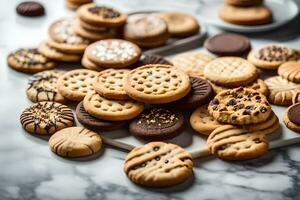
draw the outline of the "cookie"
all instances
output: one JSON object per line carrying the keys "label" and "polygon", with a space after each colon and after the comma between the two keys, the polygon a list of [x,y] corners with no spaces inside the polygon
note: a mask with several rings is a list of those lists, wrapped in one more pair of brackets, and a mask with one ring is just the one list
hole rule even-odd
{"label": "cookie", "polygon": [[127,14],[122,13],[119,11],[115,9],[103,6],[98,6],[94,3],[89,3],[91,4],[86,4],[82,6],[77,10],[77,14],[81,20],[94,25],[108,27],[119,27],[125,24],[127,19]]}
{"label": "cookie", "polygon": [[171,108],[175,108],[178,110],[185,110],[183,111],[194,109],[204,104],[206,104],[212,99],[213,95],[213,90],[210,84],[205,80],[200,78],[192,77],[190,78],[191,84],[191,91],[184,97],[183,98],[165,105],[163,105]]}
{"label": "cookie", "polygon": [[49,59],[43,55],[35,48],[30,49],[28,48],[21,48],[9,54],[7,58],[7,62],[9,66],[13,69],[21,72],[30,73],[35,73],[47,70],[52,69],[58,65],[54,62]]}
{"label": "cookie", "polygon": [[136,62],[139,58],[141,54],[141,49],[136,45],[130,42],[124,40],[116,39],[109,39],[105,40],[102,40],[94,43],[89,46],[88,47],[85,52],[88,58],[89,59],[101,67],[108,68],[123,68],[128,66]]}
{"label": "cookie", "polygon": [[250,51],[251,47],[250,40],[245,36],[239,34],[229,33],[222,33],[214,36],[206,40],[204,44],[204,47],[210,52],[220,56],[241,56],[245,55]]}
{"label": "cookie", "polygon": [[257,67],[264,69],[278,69],[279,66],[284,63],[288,61],[295,61],[300,60],[300,53],[296,50],[283,45],[275,44],[271,44],[253,50],[249,53],[248,57],[248,61],[255,65]]}
{"label": "cookie", "polygon": [[127,23],[124,28],[124,37],[125,39],[134,43],[140,46],[140,47],[151,48],[155,47],[160,46],[166,43],[170,36],[167,23],[157,14],[134,14],[129,16]]}
{"label": "cookie", "polygon": [[84,29],[89,32],[97,32],[102,33],[100,32],[105,32],[109,31],[110,28],[101,26],[96,26],[88,23],[82,20],[78,17],[74,20],[77,21],[78,25]]}
{"label": "cookie", "polygon": [[165,20],[168,26],[168,30],[171,35],[175,37],[186,37],[197,34],[199,32],[200,28],[200,27],[196,18],[191,15],[185,13],[177,12],[162,12],[161,14],[160,12],[160,17]]}
{"label": "cookie", "polygon": [[240,25],[251,25],[249,26],[268,24],[272,22],[272,11],[267,7],[263,5],[254,6],[248,7],[240,7],[232,6],[228,4],[223,4],[219,10],[219,17],[223,20],[229,23]]}
{"label": "cookie", "polygon": [[192,176],[193,172],[193,163],[191,155],[185,150],[177,145],[168,143],[158,142],[152,142],[140,147],[135,148],[126,156],[124,167],[124,171],[130,180],[137,184],[145,186],[154,187],[164,187],[173,186],[181,183],[185,181]]}
{"label": "cookie", "polygon": [[77,157],[81,157],[88,156],[95,154],[101,150],[102,144],[102,140],[100,136],[96,133],[85,128],[81,127],[69,127],[71,128],[66,128],[57,132],[51,136],[48,143],[51,150],[51,151],[60,156],[73,158]]}
{"label": "cookie", "polygon": [[138,101],[146,103],[155,104],[160,104],[169,103],[180,99],[185,96],[190,92],[191,88],[191,84],[188,76],[183,72],[176,69],[168,65],[155,64],[151,65],[146,65],[135,69],[129,72],[128,76],[124,79],[124,88],[128,96]]}
{"label": "cookie", "polygon": [[45,101],[43,102],[39,102],[25,109],[22,113],[20,117],[20,121],[24,129],[28,132],[33,134],[50,135],[58,131],[67,127],[70,127],[74,125],[74,117],[71,109],[66,106],[59,103],[53,102]]}
{"label": "cookie", "polygon": [[153,64],[158,64],[173,65],[172,63],[167,60],[163,57],[155,54],[143,53],[140,57],[138,61],[129,67],[131,68],[135,68],[140,67],[144,65]]}
{"label": "cookie", "polygon": [[287,79],[289,81],[296,83],[300,83],[300,62],[293,61],[289,61],[279,66],[278,71],[278,75],[279,75],[285,79]]}
{"label": "cookie", "polygon": [[184,128],[184,118],[182,113],[173,110],[169,110],[164,108],[152,108],[145,110],[136,118],[130,123],[129,128],[129,132],[135,136],[141,139],[151,141],[155,141],[168,140],[173,138],[177,136],[183,132]]}
{"label": "cookie", "polygon": [[287,108],[287,110],[285,112],[284,118],[283,120],[287,128],[296,132],[300,133],[300,116],[299,118],[300,112],[300,103],[296,103]]}
{"label": "cookie", "polygon": [[263,133],[263,131],[259,131],[253,132],[242,129],[237,128],[231,125],[223,125],[212,132],[207,139],[207,143],[209,151],[213,154],[217,156],[222,159],[229,160],[244,160],[256,158],[266,153],[268,149],[268,141],[266,137]]}
{"label": "cookie", "polygon": [[252,89],[244,88],[240,87],[235,89],[227,90],[219,93],[215,97],[210,103],[208,107],[209,112],[218,122],[240,125],[250,124],[255,123],[259,123],[267,120],[272,111],[270,106],[265,96],[258,92]]}
{"label": "cookie", "polygon": [[16,10],[18,14],[27,17],[34,17],[41,16],[45,14],[45,10],[43,5],[41,3],[32,1],[25,1],[17,5],[17,7]]}
{"label": "cookie", "polygon": [[261,5],[263,2],[263,0],[225,0],[225,3],[233,6],[243,7],[244,6],[254,6]]}
{"label": "cookie", "polygon": [[268,87],[270,91],[268,98],[271,104],[286,106],[287,105],[292,105],[293,96],[300,92],[300,84],[297,84],[289,81],[279,76],[274,76],[265,80],[265,82]]}
{"label": "cookie", "polygon": [[91,61],[87,58],[86,54],[84,54],[82,58],[81,63],[84,68],[96,71],[101,71],[105,69],[106,68],[102,68],[100,67],[96,64]]}
{"label": "cookie", "polygon": [[95,71],[84,69],[79,69],[75,70],[72,70],[67,72],[59,78],[57,83],[58,87],[58,91],[66,98],[72,101],[81,101],[85,97],[88,92],[94,91],[93,86],[93,84],[98,73]]}
{"label": "cookie", "polygon": [[83,102],[81,102],[77,105],[76,110],[76,115],[79,122],[87,128],[91,130],[100,131],[110,131],[119,129],[126,128],[128,122],[126,121],[113,121],[101,120],[92,116],[88,113],[87,113],[85,109],[84,110]]}
{"label": "cookie", "polygon": [[58,78],[65,72],[59,71],[45,71],[38,73],[29,78],[26,91],[27,96],[32,102],[51,101],[62,103],[66,100],[64,98],[58,91],[57,86],[57,82]]}
{"label": "cookie", "polygon": [[206,64],[207,64],[215,58],[207,54],[200,52],[188,52],[186,53],[182,53],[177,55],[171,59],[171,63],[172,62],[174,66],[188,74],[190,76],[200,77],[200,78],[204,77],[204,68]]}
{"label": "cookie", "polygon": [[65,3],[67,7],[68,8],[72,10],[76,10],[81,6],[84,4],[90,3],[94,1],[92,0],[65,0]]}
{"label": "cookie", "polygon": [[86,95],[83,102],[84,108],[89,114],[99,119],[113,121],[118,121],[129,120],[134,118],[140,114],[143,110],[144,108],[144,104],[130,100],[110,100],[100,96],[100,95],[94,92],[90,92],[90,93]]}
{"label": "cookie", "polygon": [[246,60],[242,58],[236,57],[222,57],[213,60],[205,66],[204,73],[205,78],[218,85],[220,85],[230,87],[234,87],[245,86],[251,83],[255,80],[257,79],[257,72],[255,66],[254,66]]}
{"label": "cookie", "polygon": [[102,71],[97,75],[97,76],[93,85],[96,92],[102,96],[108,99],[123,100],[130,99],[128,95],[126,93],[123,87],[123,82],[125,78],[130,71],[131,70],[125,69],[107,69]]}

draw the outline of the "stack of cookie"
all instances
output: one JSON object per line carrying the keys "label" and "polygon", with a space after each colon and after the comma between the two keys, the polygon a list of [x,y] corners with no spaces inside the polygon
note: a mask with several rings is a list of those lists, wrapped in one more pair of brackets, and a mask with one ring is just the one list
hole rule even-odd
{"label": "stack of cookie", "polygon": [[81,6],[85,4],[93,2],[93,0],[65,0],[65,3],[66,7],[72,10],[76,10],[77,9]]}

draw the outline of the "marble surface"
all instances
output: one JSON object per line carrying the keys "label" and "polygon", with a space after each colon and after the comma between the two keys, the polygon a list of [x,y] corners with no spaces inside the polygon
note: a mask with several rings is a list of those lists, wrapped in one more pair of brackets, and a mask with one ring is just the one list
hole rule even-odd
{"label": "marble surface", "polygon": [[[254,199],[259,200],[300,199],[300,145],[296,145],[271,151],[261,158],[249,161],[239,162],[227,162],[211,157],[195,160],[194,177],[184,184],[175,187],[164,189],[151,189],[138,186],[129,181],[122,170],[125,153],[106,147],[100,155],[90,160],[71,160],[63,159],[55,155],[48,149],[47,141],[32,136],[23,131],[18,120],[20,112],[32,103],[26,99],[25,89],[28,76],[14,71],[7,67],[6,57],[9,52],[20,47],[34,47],[47,36],[47,28],[52,21],[63,16],[73,16],[73,12],[65,9],[62,0],[41,1],[46,5],[47,15],[36,19],[28,19],[16,15],[14,10],[18,0],[0,0],[0,9],[0,112],[0,200],[7,200],[23,199],[27,200],[54,200],[58,199],[65,200],[73,199],[84,200],[108,199],[117,200],[121,199],[151,200],[212,199],[229,200],[242,199],[249,200]],[[117,0],[101,0],[101,2],[109,4],[125,11],[130,11],[136,9],[169,9],[182,10],[196,14],[201,5],[199,0],[162,0],[158,2],[151,0],[133,0],[127,1]],[[278,30],[266,33],[250,34],[254,46],[272,42],[282,42],[294,47],[299,47],[300,43],[299,33],[300,29],[300,17]],[[204,140],[195,134],[184,134],[178,140],[184,139],[186,148],[190,149],[200,145],[204,145]],[[208,30],[211,35],[221,31],[210,26]],[[107,133],[115,137],[120,137],[119,132]],[[133,141],[129,136],[124,141]],[[71,67],[63,65],[59,68]]]}

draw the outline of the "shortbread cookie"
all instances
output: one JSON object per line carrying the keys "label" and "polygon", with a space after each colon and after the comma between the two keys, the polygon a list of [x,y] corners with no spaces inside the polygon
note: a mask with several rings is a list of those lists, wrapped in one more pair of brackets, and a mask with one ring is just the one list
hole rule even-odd
{"label": "shortbread cookie", "polygon": [[215,97],[210,103],[208,107],[209,112],[214,118],[220,122],[225,123],[240,125],[255,123],[259,123],[267,120],[272,111],[270,106],[265,96],[258,92],[252,89],[244,88],[240,87],[235,89],[227,90],[219,93]]}
{"label": "shortbread cookie", "polygon": [[45,14],[45,9],[43,5],[41,3],[32,1],[25,1],[18,4],[18,6],[16,8],[17,13],[20,15],[27,17],[34,17],[41,16]]}
{"label": "shortbread cookie", "polygon": [[160,14],[160,18],[161,17],[166,21],[168,26],[168,30],[172,36],[179,37],[185,37],[193,35],[199,32],[200,27],[196,18],[191,15],[185,13],[177,12],[163,12],[161,13]]}
{"label": "shortbread cookie", "polygon": [[166,187],[176,185],[181,183],[185,181],[192,176],[193,172],[193,163],[191,155],[188,152],[177,145],[168,143],[158,142],[152,142],[143,146],[134,148],[127,156],[125,162],[124,166],[124,170],[130,180],[137,184],[145,186],[156,187]]}
{"label": "shortbread cookie", "polygon": [[22,48],[9,54],[7,58],[7,62],[9,66],[13,69],[21,72],[30,73],[35,73],[47,70],[52,69],[58,64],[50,60],[42,54],[36,49],[35,48],[31,49],[28,49]]}
{"label": "shortbread cookie", "polygon": [[212,132],[207,139],[207,143],[209,151],[213,154],[223,159],[230,160],[243,160],[256,158],[266,153],[268,148],[268,141],[263,131],[257,131],[253,132],[242,129],[237,128],[231,125],[223,125]]}
{"label": "shortbread cookie", "polygon": [[57,132],[50,137],[49,142],[49,146],[52,151],[56,154],[60,156],[74,158],[74,157],[78,157],[89,156],[95,154],[101,150],[102,144],[102,140],[100,136],[96,133],[85,128],[81,127],[69,127],[71,128],[66,128]]}
{"label": "shortbread cookie", "polygon": [[39,102],[25,109],[22,113],[20,117],[20,121],[24,129],[28,132],[33,134],[50,135],[57,131],[74,125],[74,117],[71,109],[66,106],[59,103],[53,102],[45,101],[43,102]]}
{"label": "shortbread cookie", "polygon": [[129,120],[134,118],[140,114],[143,110],[144,108],[144,104],[130,100],[110,100],[100,96],[100,95],[95,92],[91,92],[85,96],[83,103],[84,107],[84,108],[89,114],[97,118],[105,120],[114,121]]}
{"label": "shortbread cookie", "polygon": [[124,81],[124,88],[127,94],[132,98],[138,101],[146,103],[154,104],[158,104],[169,103],[177,100],[183,97],[188,94],[191,89],[191,84],[188,76],[183,72],[176,69],[168,65],[155,64],[151,65],[146,65],[135,69],[130,72]]}
{"label": "shortbread cookie", "polygon": [[285,113],[284,118],[283,120],[287,128],[288,128],[296,132],[300,133],[300,103],[297,103],[293,105],[289,106]]}
{"label": "shortbread cookie", "polygon": [[285,79],[286,79],[292,82],[296,83],[300,83],[300,62],[293,61],[289,61],[279,66],[278,70],[278,74]]}
{"label": "shortbread cookie", "polygon": [[93,86],[93,84],[98,73],[95,71],[84,69],[79,69],[75,70],[72,70],[68,72],[67,72],[58,79],[58,91],[66,98],[72,101],[81,101],[85,97],[88,92],[90,92],[94,91]]}
{"label": "shortbread cookie", "polygon": [[124,40],[116,39],[106,39],[108,40],[103,40],[96,42],[92,44],[87,48],[85,52],[88,58],[89,59],[101,67],[108,68],[123,68],[128,66],[136,62],[139,58],[141,54],[141,49],[136,45],[130,42]]}
{"label": "shortbread cookie", "polygon": [[86,54],[84,54],[81,61],[82,66],[87,69],[97,71],[99,72],[105,69],[105,68],[100,67],[96,64],[91,61],[87,58]]}
{"label": "shortbread cookie", "polygon": [[174,66],[188,74],[190,76],[200,77],[200,78],[204,77],[204,68],[206,64],[207,64],[214,59],[214,57],[204,53],[200,52],[188,52],[186,53],[182,53],[177,55],[171,59],[171,63],[172,62]]}
{"label": "shortbread cookie", "polygon": [[225,3],[233,6],[239,6],[237,7],[246,6],[254,6],[261,5],[263,1],[264,0],[225,0]]}
{"label": "shortbread cookie", "polygon": [[264,69],[276,69],[282,64],[285,62],[290,61],[295,61],[300,60],[300,55],[299,51],[296,50],[283,45],[275,44],[271,44],[253,50],[249,53],[248,57],[248,61],[255,65],[257,67]]}
{"label": "shortbread cookie", "polygon": [[26,91],[27,97],[33,102],[47,101],[51,101],[63,103],[65,99],[58,91],[57,86],[57,82],[58,78],[65,72],[59,71],[45,71],[38,73],[29,78]]}
{"label": "shortbread cookie", "polygon": [[222,57],[213,60],[205,66],[204,73],[205,78],[218,85],[220,85],[230,87],[234,87],[245,86],[251,83],[255,80],[257,79],[257,72],[255,66],[254,66],[246,60],[242,58],[236,57]]}
{"label": "shortbread cookie", "polygon": [[151,108],[146,110],[145,110],[136,118],[130,123],[129,128],[129,132],[135,136],[144,140],[157,141],[168,140],[173,138],[177,136],[184,131],[184,117],[182,113],[172,110],[161,108]]}
{"label": "shortbread cookie", "polygon": [[158,64],[173,65],[172,63],[167,60],[163,57],[155,54],[143,53],[140,57],[138,61],[129,67],[131,68],[135,68],[150,64]]}
{"label": "shortbread cookie", "polygon": [[223,20],[229,23],[241,25],[258,25],[267,24],[272,22],[272,12],[270,9],[263,5],[254,6],[250,7],[240,7],[232,6],[227,4],[223,4],[225,5],[222,5],[219,11],[219,17]]}
{"label": "shortbread cookie", "polygon": [[123,100],[130,99],[128,95],[126,93],[123,87],[123,83],[125,78],[130,71],[131,70],[125,69],[107,69],[102,71],[97,75],[97,76],[93,85],[96,92],[102,96],[108,99]]}
{"label": "shortbread cookie", "polygon": [[265,80],[265,82],[267,85],[270,91],[268,98],[271,104],[280,105],[286,106],[287,105],[292,105],[293,96],[300,92],[300,84],[297,84],[289,81],[279,76],[274,76]]}

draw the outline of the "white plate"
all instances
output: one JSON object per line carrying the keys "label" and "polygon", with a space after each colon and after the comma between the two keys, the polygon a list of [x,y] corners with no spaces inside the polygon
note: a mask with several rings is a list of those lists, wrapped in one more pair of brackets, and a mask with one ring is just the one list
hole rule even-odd
{"label": "white plate", "polygon": [[225,22],[221,20],[218,16],[218,10],[223,1],[221,0],[201,0],[202,5],[201,8],[197,13],[200,19],[204,22],[218,27],[227,30],[237,32],[258,32],[270,30],[274,29],[285,24],[290,21],[297,16],[299,12],[299,8],[297,4],[292,0],[266,0],[265,3],[272,11],[274,20],[272,23],[264,25],[254,26],[248,26],[236,25]]}

